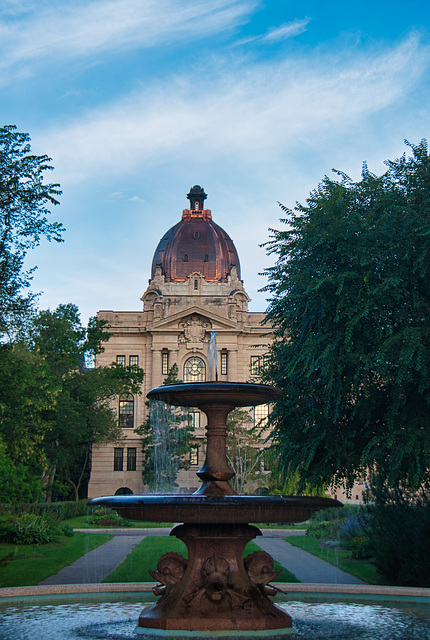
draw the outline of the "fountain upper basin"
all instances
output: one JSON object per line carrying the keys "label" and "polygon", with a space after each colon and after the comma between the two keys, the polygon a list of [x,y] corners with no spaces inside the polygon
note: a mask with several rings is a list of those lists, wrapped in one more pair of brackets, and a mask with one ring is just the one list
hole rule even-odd
{"label": "fountain upper basin", "polygon": [[285,523],[302,522],[311,517],[314,512],[325,508],[343,505],[339,501],[329,498],[314,496],[241,496],[233,495],[217,497],[210,497],[202,495],[165,494],[161,495],[154,494],[114,496],[94,498],[90,504],[108,506],[118,511],[124,518],[139,521],[233,524],[254,522],[256,523],[267,522]]}
{"label": "fountain upper basin", "polygon": [[177,384],[157,387],[148,392],[147,397],[151,400],[159,400],[176,406],[195,407],[203,407],[209,404],[225,404],[234,407],[254,406],[277,400],[282,397],[282,391],[278,388],[260,384],[229,382],[202,382],[194,383]]}

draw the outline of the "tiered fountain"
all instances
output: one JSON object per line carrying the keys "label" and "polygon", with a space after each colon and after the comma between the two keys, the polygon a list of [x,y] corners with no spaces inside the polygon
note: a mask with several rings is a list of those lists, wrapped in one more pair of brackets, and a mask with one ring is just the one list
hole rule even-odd
{"label": "tiered fountain", "polygon": [[275,401],[281,396],[281,391],[273,387],[257,384],[207,382],[164,386],[152,390],[147,394],[150,400],[163,401],[171,405],[198,408],[207,415],[207,446],[205,463],[197,474],[203,482],[200,488],[193,494],[111,496],[96,498],[89,504],[110,506],[129,520],[184,523],[173,528],[170,534],[182,540],[188,548],[188,560],[176,553],[166,553],[159,559],[157,567],[150,575],[159,582],[154,591],[161,598],[157,603],[141,613],[135,632],[150,638],[161,635],[175,637],[195,637],[216,632],[224,636],[235,636],[245,631],[257,631],[265,637],[279,637],[292,632],[291,616],[273,604],[269,596],[277,592],[268,584],[277,577],[272,557],[264,551],[253,552],[243,559],[245,544],[262,533],[249,522],[271,522],[284,523],[301,522],[309,518],[317,510],[332,506],[341,506],[340,502],[329,498],[293,496],[238,496],[228,482],[234,475],[226,459],[226,420],[228,413],[236,407],[252,406]]}

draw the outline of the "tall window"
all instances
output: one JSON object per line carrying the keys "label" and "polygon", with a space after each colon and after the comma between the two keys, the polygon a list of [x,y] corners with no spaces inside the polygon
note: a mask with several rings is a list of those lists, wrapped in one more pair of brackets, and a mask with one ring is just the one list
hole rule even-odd
{"label": "tall window", "polygon": [[167,376],[169,372],[169,355],[168,351],[163,351],[162,354],[162,375],[166,375]]}
{"label": "tall window", "polygon": [[204,361],[200,358],[196,356],[190,358],[185,362],[184,367],[184,374],[183,376],[184,382],[201,382],[205,381],[206,377],[206,367]]}
{"label": "tall window", "polygon": [[115,448],[114,451],[114,471],[122,471],[123,469],[123,452],[124,452],[123,448]]}
{"label": "tall window", "polygon": [[269,412],[269,404],[263,404],[254,407],[254,422],[255,426],[264,427],[267,425]]}
{"label": "tall window", "polygon": [[251,356],[250,365],[250,374],[254,376],[258,376],[261,372],[261,371],[267,363],[269,358],[268,354],[263,355],[256,355]]}
{"label": "tall window", "polygon": [[199,448],[198,446],[194,446],[192,445],[190,449],[190,464],[193,465],[198,465],[199,463],[199,455],[198,457]]}
{"label": "tall window", "polygon": [[139,364],[139,356],[135,355],[130,355],[129,358],[129,363],[130,367],[137,367]]}
{"label": "tall window", "polygon": [[125,367],[126,365],[126,356],[124,355],[117,355],[116,360],[116,362],[117,364]]}
{"label": "tall window", "polygon": [[200,426],[200,412],[196,410],[190,410],[188,414],[188,419],[190,427],[194,429],[198,429]]}
{"label": "tall window", "polygon": [[221,375],[227,375],[228,367],[228,355],[226,351],[222,351],[221,354]]}
{"label": "tall window", "polygon": [[121,396],[119,400],[119,426],[122,428],[134,428],[134,399],[132,395],[128,395],[126,396]]}
{"label": "tall window", "polygon": [[135,471],[136,469],[136,448],[127,448],[127,470],[130,471]]}

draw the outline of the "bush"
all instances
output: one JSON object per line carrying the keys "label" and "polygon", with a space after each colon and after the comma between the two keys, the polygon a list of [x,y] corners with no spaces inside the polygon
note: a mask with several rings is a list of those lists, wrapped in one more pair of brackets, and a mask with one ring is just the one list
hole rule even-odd
{"label": "bush", "polygon": [[74,518],[79,516],[86,515],[87,511],[88,500],[81,500],[77,501],[70,501],[47,503],[41,503],[38,505],[40,514],[54,514],[58,517],[58,521]]}
{"label": "bush", "polygon": [[81,500],[79,501],[70,501],[47,503],[0,503],[0,515],[14,515],[18,516],[26,513],[30,513],[38,515],[46,515],[50,518],[54,519],[58,522],[87,514],[87,510],[88,500]]}
{"label": "bush", "polygon": [[422,489],[418,492],[409,492],[399,489],[389,489],[379,486],[372,489],[374,504],[369,506],[369,519],[368,536],[372,555],[375,559],[375,566],[387,582],[404,586],[430,587],[430,556],[429,551],[430,529],[430,489]]}
{"label": "bush", "polygon": [[339,527],[340,523],[336,521],[325,521],[323,522],[312,523],[307,527],[306,535],[317,538],[322,539],[331,539],[329,540],[337,539],[339,535]]}
{"label": "bush", "polygon": [[351,552],[352,557],[358,560],[363,560],[372,557],[371,546],[367,537],[363,535],[352,538],[349,543],[348,548]]}
{"label": "bush", "polygon": [[343,542],[348,543],[354,539],[363,537],[365,535],[366,527],[366,520],[368,520],[365,513],[361,513],[347,516],[347,518],[339,523],[339,534],[340,538]]}
{"label": "bush", "polygon": [[73,529],[70,525],[66,524],[61,524],[58,530],[60,534],[67,537],[73,537],[74,533]]}
{"label": "bush", "polygon": [[115,526],[125,527],[128,526],[128,521],[125,520],[114,511],[111,509],[104,507],[97,507],[92,515],[89,516],[89,523],[94,525]]}
{"label": "bush", "polygon": [[10,516],[0,518],[0,539],[10,543],[21,544],[44,544],[52,541],[59,535],[59,531],[55,523],[47,517],[29,513],[19,516]]}

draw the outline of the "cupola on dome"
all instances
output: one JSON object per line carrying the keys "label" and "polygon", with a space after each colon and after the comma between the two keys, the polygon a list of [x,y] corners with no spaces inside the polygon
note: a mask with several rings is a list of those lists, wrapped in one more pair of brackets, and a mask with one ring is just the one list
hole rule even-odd
{"label": "cupola on dome", "polygon": [[197,272],[203,275],[208,282],[226,282],[233,266],[236,268],[238,278],[240,279],[240,267],[238,254],[233,242],[226,232],[212,220],[211,210],[202,208],[207,195],[199,185],[195,185],[186,196],[190,201],[190,209],[184,209],[181,221],[167,231],[157,246],[153,259],[151,278],[155,278],[156,267],[160,266],[166,282],[185,281],[190,274]]}

